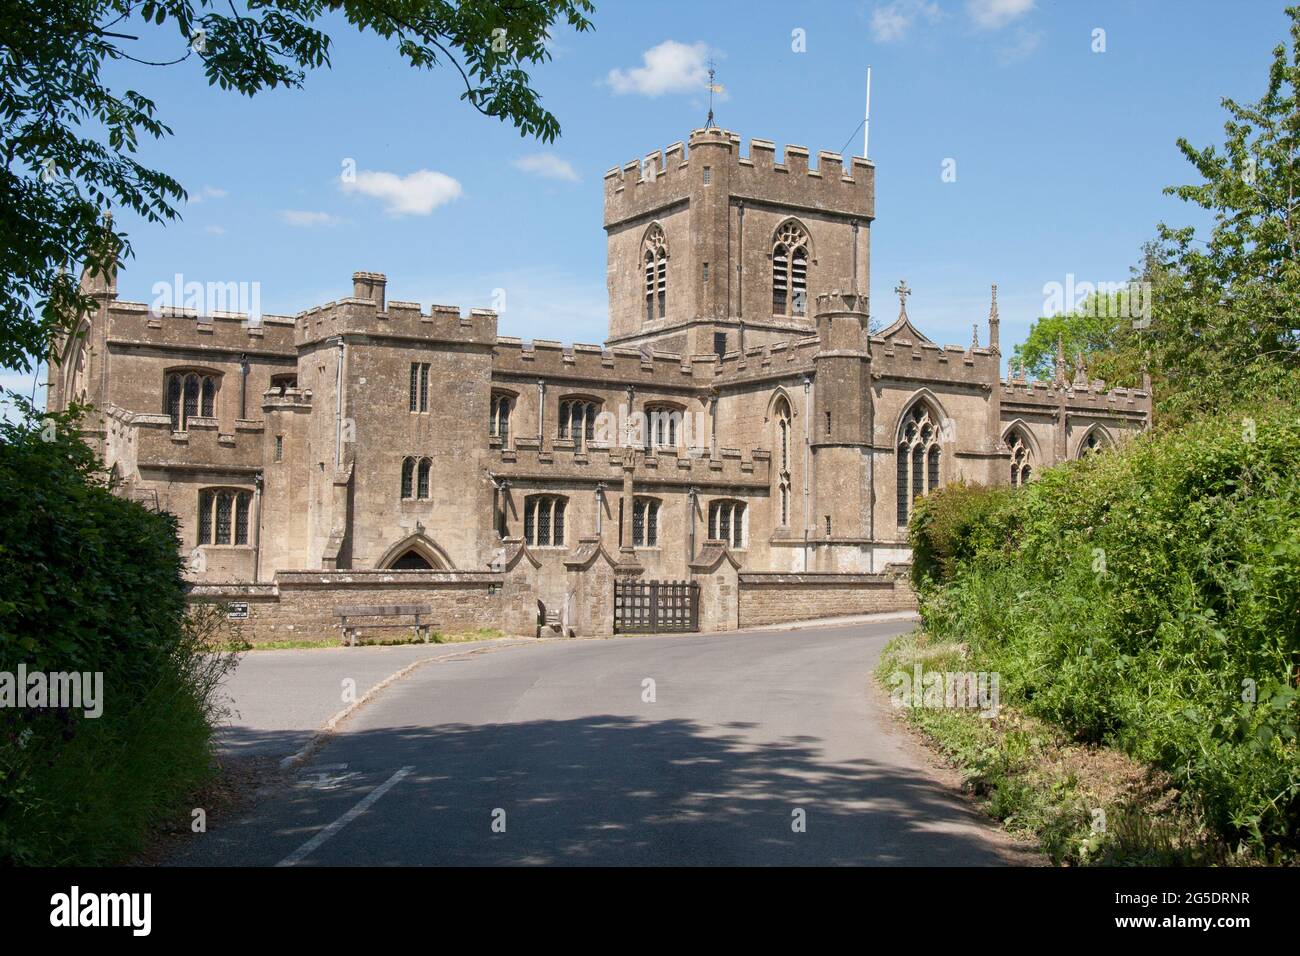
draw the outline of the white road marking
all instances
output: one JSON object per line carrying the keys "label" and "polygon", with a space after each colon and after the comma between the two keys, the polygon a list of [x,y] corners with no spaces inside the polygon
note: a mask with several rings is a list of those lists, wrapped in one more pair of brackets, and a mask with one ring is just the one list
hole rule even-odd
{"label": "white road marking", "polygon": [[309,840],[283,860],[276,864],[277,867],[286,867],[295,865],[303,860],[355,819],[364,813],[390,789],[413,771],[414,766],[404,766],[385,782],[371,792],[345,814]]}

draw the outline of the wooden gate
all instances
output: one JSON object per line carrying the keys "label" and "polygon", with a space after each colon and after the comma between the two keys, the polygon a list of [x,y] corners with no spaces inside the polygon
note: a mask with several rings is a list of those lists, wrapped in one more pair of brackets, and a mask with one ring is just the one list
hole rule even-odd
{"label": "wooden gate", "polygon": [[614,633],[698,632],[699,604],[699,585],[685,581],[656,581],[616,580],[614,586]]}

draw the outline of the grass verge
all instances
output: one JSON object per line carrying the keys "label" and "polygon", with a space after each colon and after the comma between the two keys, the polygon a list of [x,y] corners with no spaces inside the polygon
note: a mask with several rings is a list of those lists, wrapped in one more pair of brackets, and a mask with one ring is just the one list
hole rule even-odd
{"label": "grass verge", "polygon": [[[1057,726],[1003,705],[995,717],[982,717],[974,710],[902,706],[895,712],[958,772],[985,812],[1001,822],[1013,834],[1034,839],[1048,857],[1057,865],[1240,865],[1288,862],[1280,858],[1265,861],[1248,848],[1230,848],[1215,834],[1168,774],[1111,748],[1078,742]],[[971,669],[965,645],[935,640],[920,629],[894,639],[884,650],[875,677],[887,691],[897,684],[890,677],[900,671],[911,676],[919,663],[922,674]]]}

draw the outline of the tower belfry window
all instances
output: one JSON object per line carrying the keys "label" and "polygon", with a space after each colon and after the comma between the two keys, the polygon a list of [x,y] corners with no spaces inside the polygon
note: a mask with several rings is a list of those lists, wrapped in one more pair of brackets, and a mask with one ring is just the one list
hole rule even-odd
{"label": "tower belfry window", "polygon": [[772,315],[801,317],[807,314],[809,239],[807,232],[796,222],[788,221],[777,231],[772,252]]}
{"label": "tower belfry window", "polygon": [[644,270],[644,289],[646,316],[646,321],[665,318],[666,311],[667,261],[668,256],[666,240],[662,227],[655,225],[650,230],[643,241],[642,254]]}

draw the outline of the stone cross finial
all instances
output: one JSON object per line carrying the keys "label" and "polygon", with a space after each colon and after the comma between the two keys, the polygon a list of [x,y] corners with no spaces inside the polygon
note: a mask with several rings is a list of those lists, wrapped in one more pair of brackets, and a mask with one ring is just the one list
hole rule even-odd
{"label": "stone cross finial", "polygon": [[900,301],[900,317],[906,316],[906,297],[912,293],[912,290],[908,288],[905,280],[900,280],[900,284],[893,290],[898,294]]}

